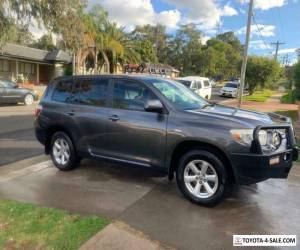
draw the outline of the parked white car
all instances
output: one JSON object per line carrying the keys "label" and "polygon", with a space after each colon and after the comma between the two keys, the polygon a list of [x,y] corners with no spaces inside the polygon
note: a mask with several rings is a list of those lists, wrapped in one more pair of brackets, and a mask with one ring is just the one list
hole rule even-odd
{"label": "parked white car", "polygon": [[220,92],[220,96],[236,97],[238,96],[239,84],[238,82],[226,82],[224,86],[221,88]]}
{"label": "parked white car", "polygon": [[183,84],[192,90],[200,96],[204,98],[209,99],[211,98],[212,86],[210,81],[209,78],[196,76],[186,76],[188,77],[184,77],[175,79],[176,81],[181,83]]}

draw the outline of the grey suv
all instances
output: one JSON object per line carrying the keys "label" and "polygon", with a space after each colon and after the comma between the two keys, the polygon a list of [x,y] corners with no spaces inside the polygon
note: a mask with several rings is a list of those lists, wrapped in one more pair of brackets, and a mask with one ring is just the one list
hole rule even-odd
{"label": "grey suv", "polygon": [[193,202],[208,206],[214,205],[221,201],[229,184],[249,184],[272,178],[286,178],[292,166],[292,161],[297,159],[298,155],[292,124],[288,118],[273,114],[268,114],[211,104],[200,97],[181,84],[174,81],[156,77],[146,76],[106,75],[108,76],[79,76],[58,78],[49,85],[36,111],[35,129],[37,138],[45,147],[45,153],[50,154],[56,167],[64,171],[70,170],[76,167],[82,158],[91,158],[147,168],[154,168],[163,172],[171,181],[176,173],[177,185],[184,196]]}

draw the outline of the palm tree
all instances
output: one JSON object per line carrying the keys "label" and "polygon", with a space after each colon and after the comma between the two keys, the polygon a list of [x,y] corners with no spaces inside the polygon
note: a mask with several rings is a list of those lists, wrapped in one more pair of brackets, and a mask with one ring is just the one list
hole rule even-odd
{"label": "palm tree", "polygon": [[89,15],[93,21],[93,25],[91,27],[96,30],[96,34],[93,38],[95,42],[95,46],[99,55],[99,57],[103,62],[102,66],[106,64],[108,73],[114,73],[115,68],[118,63],[122,64],[130,62],[134,63],[139,61],[139,55],[136,51],[132,42],[124,31],[124,27],[118,27],[116,23],[110,22],[108,19],[108,15],[100,5],[95,5]]}

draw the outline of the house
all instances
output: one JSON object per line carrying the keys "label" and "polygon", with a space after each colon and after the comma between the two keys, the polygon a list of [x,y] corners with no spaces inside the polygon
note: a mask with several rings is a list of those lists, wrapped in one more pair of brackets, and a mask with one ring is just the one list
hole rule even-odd
{"label": "house", "polygon": [[18,82],[24,82],[31,83],[37,85],[42,84],[46,84],[54,78],[60,76],[64,74],[64,70],[66,66],[72,63],[72,57],[67,53],[61,50],[47,51],[14,44],[9,43],[0,48],[0,77],[6,77],[4,78],[14,79]]}
{"label": "house", "polygon": [[125,66],[124,71],[126,73],[141,73],[159,76],[170,78],[175,78],[179,77],[180,71],[169,65],[156,63],[157,64],[147,63],[142,63],[140,64],[129,64]]}

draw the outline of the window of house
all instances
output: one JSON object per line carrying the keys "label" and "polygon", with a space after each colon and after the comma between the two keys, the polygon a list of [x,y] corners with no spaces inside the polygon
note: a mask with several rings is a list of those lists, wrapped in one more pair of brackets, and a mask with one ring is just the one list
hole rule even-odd
{"label": "window of house", "polygon": [[144,111],[144,107],[147,101],[150,100],[157,99],[155,95],[151,92],[152,91],[142,84],[138,82],[135,82],[123,80],[117,80],[114,85],[113,96],[113,108],[133,110],[140,111]]}
{"label": "window of house", "polygon": [[106,105],[107,92],[108,92],[109,79],[84,79],[81,84],[80,101],[80,103],[88,105],[90,105],[102,107]]}
{"label": "window of house", "polygon": [[18,68],[18,72],[22,74],[35,74],[35,64],[31,63],[19,62]]}
{"label": "window of house", "polygon": [[0,60],[0,72],[9,72],[10,70],[10,65],[8,60]]}

